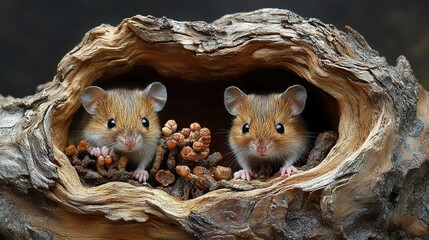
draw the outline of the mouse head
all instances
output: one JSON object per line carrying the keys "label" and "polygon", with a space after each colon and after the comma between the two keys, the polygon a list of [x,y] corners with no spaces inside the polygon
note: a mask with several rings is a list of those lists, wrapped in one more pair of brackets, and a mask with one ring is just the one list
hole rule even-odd
{"label": "mouse head", "polygon": [[157,143],[160,133],[160,126],[157,114],[165,105],[167,98],[167,92],[165,86],[158,82],[154,82],[142,90],[113,89],[107,91],[99,87],[91,86],[85,89],[81,96],[82,105],[90,115],[84,135],[87,140],[99,146],[107,146],[113,149],[126,152],[136,151],[148,146],[148,143]]}
{"label": "mouse head", "polygon": [[228,112],[235,117],[229,136],[231,148],[242,158],[281,159],[286,155],[292,154],[302,143],[302,136],[305,131],[302,121],[299,116],[304,109],[307,95],[305,88],[299,85],[290,86],[285,92],[279,94],[261,95],[247,95],[238,88],[233,86],[227,88],[224,93],[224,103]]}

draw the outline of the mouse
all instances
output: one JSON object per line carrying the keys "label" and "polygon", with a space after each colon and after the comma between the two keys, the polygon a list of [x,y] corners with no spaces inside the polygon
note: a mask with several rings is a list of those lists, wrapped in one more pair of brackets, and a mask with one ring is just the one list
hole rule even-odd
{"label": "mouse", "polygon": [[300,85],[294,85],[287,88],[283,93],[275,93],[263,95],[251,94],[246,94],[237,87],[233,86],[227,87],[224,92],[224,105],[229,114],[234,116],[231,128],[229,132],[228,139],[229,146],[233,153],[237,162],[242,169],[234,173],[234,179],[241,179],[249,181],[254,174],[252,170],[258,167],[263,162],[268,162],[282,166],[279,171],[281,176],[290,176],[292,172],[298,172],[297,168],[292,165],[303,156],[303,154],[307,151],[308,143],[306,126],[301,116],[301,114],[305,107],[307,96],[306,89]]}
{"label": "mouse", "polygon": [[161,136],[161,129],[157,113],[163,109],[167,100],[167,91],[165,86],[159,82],[153,82],[147,86],[144,90],[138,89],[124,89],[118,88],[106,90],[97,86],[90,86],[84,89],[81,95],[81,100],[84,111],[83,115],[71,132],[71,141],[79,141],[83,139],[87,141],[90,147],[88,151],[95,157],[108,156],[112,157],[116,154],[126,155],[130,161],[138,164],[138,168],[133,171],[133,177],[140,182],[146,182],[149,177],[149,173],[145,169],[153,158]]}

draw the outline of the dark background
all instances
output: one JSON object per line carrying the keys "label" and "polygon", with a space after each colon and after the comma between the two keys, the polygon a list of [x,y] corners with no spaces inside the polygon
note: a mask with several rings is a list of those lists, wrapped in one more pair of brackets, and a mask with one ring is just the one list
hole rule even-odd
{"label": "dark background", "polygon": [[165,16],[172,19],[187,21],[201,20],[210,22],[226,14],[254,10],[266,7],[288,9],[304,17],[311,17],[320,19],[323,23],[331,23],[339,29],[344,31],[344,26],[348,25],[357,30],[363,35],[371,47],[387,58],[389,64],[396,65],[396,58],[400,55],[405,55],[410,62],[417,79],[429,90],[429,1],[373,1],[363,0],[359,1],[327,0],[312,1],[308,0],[281,1],[267,0],[230,0],[226,1],[214,0],[204,1],[200,0],[176,1],[159,0],[155,1],[134,0],[130,1],[113,1],[109,0],[99,1],[85,0],[63,1],[32,1],[0,0],[0,94],[21,97],[32,94],[37,85],[52,80],[56,72],[56,66],[64,55],[79,43],[85,33],[92,28],[104,23],[116,26],[122,19],[139,14],[160,17]]}

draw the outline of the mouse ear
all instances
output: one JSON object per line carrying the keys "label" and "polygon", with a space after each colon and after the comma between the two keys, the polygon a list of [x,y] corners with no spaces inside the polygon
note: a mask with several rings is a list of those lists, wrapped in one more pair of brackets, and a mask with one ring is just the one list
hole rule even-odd
{"label": "mouse ear", "polygon": [[280,97],[284,99],[286,101],[291,104],[292,115],[295,116],[300,114],[303,110],[305,106],[307,95],[306,89],[303,86],[299,85],[294,85],[290,87],[286,90],[286,91],[280,94]]}
{"label": "mouse ear", "polygon": [[143,93],[148,99],[152,104],[156,112],[157,112],[161,111],[164,107],[166,103],[167,99],[167,90],[165,86],[162,83],[158,82],[154,82],[149,85],[143,90]]}
{"label": "mouse ear", "polygon": [[242,99],[246,97],[247,95],[238,88],[234,86],[229,86],[231,87],[226,88],[224,94],[224,104],[226,108],[226,109],[231,115],[235,116],[237,115],[237,111],[240,105]]}
{"label": "mouse ear", "polygon": [[81,96],[81,101],[83,106],[88,113],[93,115],[100,100],[106,97],[107,95],[106,91],[99,87],[94,86],[90,86],[90,87],[85,88]]}

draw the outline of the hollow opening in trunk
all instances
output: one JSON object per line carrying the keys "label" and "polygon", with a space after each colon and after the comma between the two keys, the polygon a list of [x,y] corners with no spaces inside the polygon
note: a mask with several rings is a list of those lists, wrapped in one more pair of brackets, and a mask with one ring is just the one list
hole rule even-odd
{"label": "hollow opening in trunk", "polygon": [[[145,66],[138,66],[127,72],[110,78],[99,79],[94,84],[107,89],[112,88],[138,88],[142,89],[151,82],[158,81],[166,86],[168,93],[167,103],[164,109],[159,113],[160,121],[162,125],[169,119],[174,119],[177,123],[179,128],[188,127],[192,122],[197,122],[210,129],[212,133],[211,152],[219,151],[223,155],[230,152],[227,142],[229,130],[234,116],[229,115],[224,106],[223,99],[223,93],[226,87],[233,85],[237,86],[246,93],[266,94],[276,92],[282,92],[292,85],[299,84],[305,87],[308,95],[306,105],[302,115],[311,136],[311,147],[318,134],[330,130],[337,132],[339,117],[338,103],[333,97],[291,72],[281,68],[268,68],[258,69],[244,73],[242,75],[219,79],[215,81],[202,78],[198,81],[192,81],[181,78],[175,78],[162,76],[153,68]],[[231,154],[226,158],[232,158]]]}

